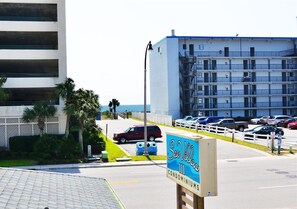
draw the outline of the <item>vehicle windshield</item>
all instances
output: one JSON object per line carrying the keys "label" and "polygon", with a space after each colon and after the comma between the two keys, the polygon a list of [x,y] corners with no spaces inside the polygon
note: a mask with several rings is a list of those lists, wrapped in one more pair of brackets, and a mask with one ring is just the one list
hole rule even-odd
{"label": "vehicle windshield", "polygon": [[253,129],[254,131],[258,131],[262,129],[262,126],[258,126]]}
{"label": "vehicle windshield", "polygon": [[134,128],[129,128],[131,127],[128,128],[123,132],[127,133],[132,129]]}

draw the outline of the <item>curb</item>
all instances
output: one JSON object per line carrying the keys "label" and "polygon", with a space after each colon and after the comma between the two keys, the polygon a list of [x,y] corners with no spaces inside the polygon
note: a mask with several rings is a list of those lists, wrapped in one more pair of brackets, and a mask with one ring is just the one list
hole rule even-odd
{"label": "curb", "polygon": [[167,162],[162,160],[163,161],[137,161],[121,162],[101,163],[93,163],[73,164],[67,164],[51,165],[47,165],[27,166],[20,166],[10,167],[13,168],[19,169],[34,170],[49,170],[68,169],[72,169],[91,168],[97,168],[116,167],[135,166],[145,166],[158,165],[158,166],[167,164]]}

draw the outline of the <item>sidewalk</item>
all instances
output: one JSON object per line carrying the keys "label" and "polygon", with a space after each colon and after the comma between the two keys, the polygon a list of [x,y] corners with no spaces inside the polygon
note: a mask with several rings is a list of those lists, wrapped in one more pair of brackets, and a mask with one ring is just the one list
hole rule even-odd
{"label": "sidewalk", "polygon": [[48,170],[67,169],[71,169],[90,168],[97,168],[114,167],[133,166],[140,166],[159,165],[166,165],[167,161],[161,160],[157,160],[159,161],[135,161],[117,162],[97,163],[87,163],[67,164],[60,164],[46,165],[26,166],[20,166],[12,167],[17,169],[36,170]]}

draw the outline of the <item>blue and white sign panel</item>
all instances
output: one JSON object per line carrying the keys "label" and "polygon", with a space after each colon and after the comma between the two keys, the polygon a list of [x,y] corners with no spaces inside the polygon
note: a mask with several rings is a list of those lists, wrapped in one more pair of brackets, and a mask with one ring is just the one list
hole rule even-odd
{"label": "blue and white sign panel", "polygon": [[[167,177],[171,179],[182,186],[196,194],[200,196],[212,196],[216,195],[216,146],[212,146],[215,142],[214,139],[210,139],[204,140],[200,137],[196,136],[192,137],[177,134],[167,133]],[[215,167],[210,165],[215,162]],[[208,157],[213,155],[215,153],[215,157]],[[202,153],[209,153],[206,155]],[[208,183],[211,184],[209,188]],[[214,148],[215,150],[213,154]]]}
{"label": "blue and white sign panel", "polygon": [[167,155],[167,167],[172,170],[184,175],[188,177],[192,180],[198,183],[200,183],[200,177],[199,154],[199,143],[200,142],[191,140],[177,136],[171,135],[167,135],[167,148],[168,146]]}

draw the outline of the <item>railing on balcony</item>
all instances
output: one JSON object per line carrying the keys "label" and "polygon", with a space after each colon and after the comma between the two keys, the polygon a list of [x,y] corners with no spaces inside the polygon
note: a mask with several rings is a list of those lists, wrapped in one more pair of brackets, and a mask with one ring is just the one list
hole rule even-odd
{"label": "railing on balcony", "polygon": [[[270,102],[272,103],[266,102],[262,102],[250,103],[247,105],[244,104],[244,102],[241,103],[239,102],[235,103],[216,103],[204,104],[202,107],[200,104],[199,109],[200,110],[212,108],[216,108],[220,109],[225,108],[253,108],[251,107],[258,108],[280,108],[296,106],[297,105],[297,101],[293,104],[289,102],[287,102],[285,106],[284,106],[283,102]],[[192,109],[195,110],[197,109]]]}
{"label": "railing on balcony", "polygon": [[259,64],[247,66],[247,68],[245,69],[243,64],[216,64],[216,67],[214,68],[210,65],[207,66],[207,67],[201,64],[197,64],[197,63],[192,66],[192,70],[203,71],[208,70],[206,71],[219,70],[238,70],[242,71],[243,70],[248,70],[252,69],[257,70],[255,69],[268,70],[278,70],[287,69],[296,70],[297,68],[297,64],[288,64],[285,66],[284,66],[281,64],[269,64],[271,65],[265,64]]}
{"label": "railing on balcony", "polygon": [[200,91],[195,91],[192,95],[192,96],[197,97],[210,96],[208,95],[219,96],[236,96],[247,95],[262,96],[277,95],[290,94],[295,95],[296,93],[297,92],[293,89],[289,89],[284,92],[283,89],[272,89],[270,90],[264,89],[250,90],[246,92],[243,90],[234,90],[230,91],[229,89],[227,90],[220,90],[204,92]]}
{"label": "railing on balcony", "polygon": [[251,55],[250,51],[229,51],[229,56],[225,56],[223,51],[222,50],[216,51],[195,51],[194,54],[193,54],[188,51],[185,52],[185,56],[188,57],[194,57],[192,56],[200,57],[283,57],[287,56],[294,55],[294,49],[287,49],[289,50],[277,51],[255,51],[253,55],[255,56],[251,56]]}

